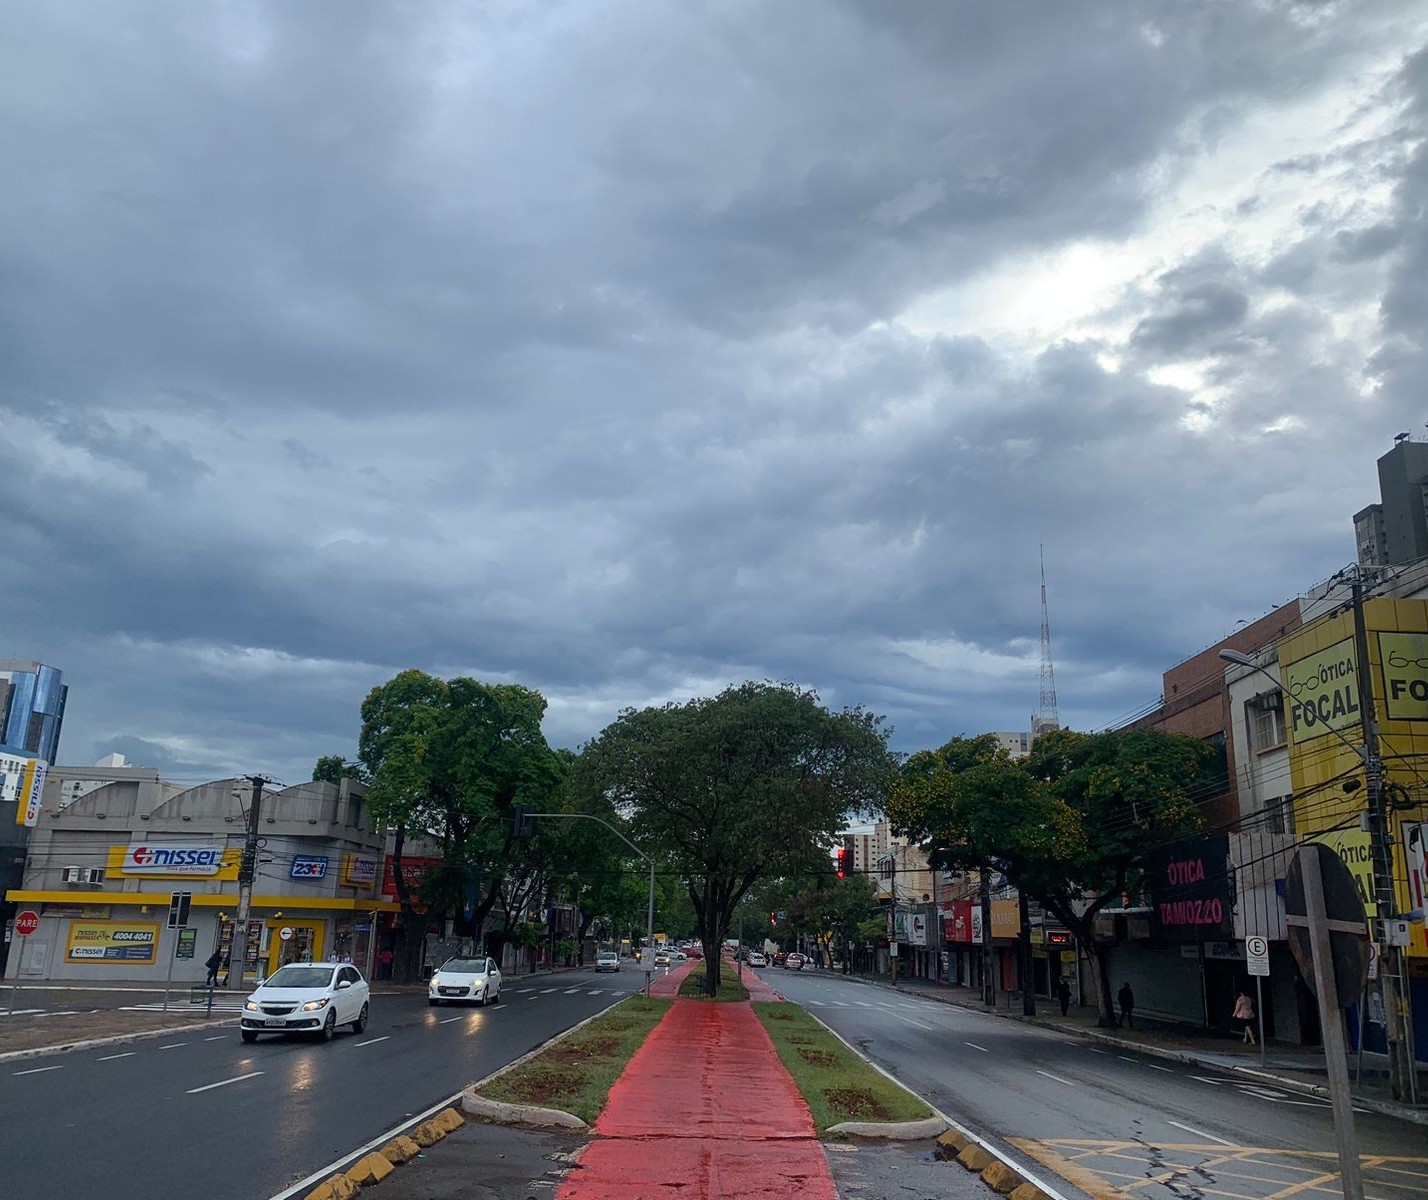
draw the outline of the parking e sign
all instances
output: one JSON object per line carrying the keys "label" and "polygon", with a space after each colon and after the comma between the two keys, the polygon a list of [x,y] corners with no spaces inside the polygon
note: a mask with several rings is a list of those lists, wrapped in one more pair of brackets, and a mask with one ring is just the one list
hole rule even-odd
{"label": "parking e sign", "polygon": [[290,878],[295,879],[318,880],[326,878],[329,860],[326,856],[295,855],[291,867]]}

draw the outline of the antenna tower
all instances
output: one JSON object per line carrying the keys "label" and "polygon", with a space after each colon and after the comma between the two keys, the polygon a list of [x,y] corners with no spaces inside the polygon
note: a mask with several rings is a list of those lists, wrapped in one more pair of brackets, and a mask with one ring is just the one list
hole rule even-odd
{"label": "antenna tower", "polygon": [[1051,649],[1047,592],[1044,563],[1044,547],[1039,547],[1041,559],[1041,664],[1039,712],[1032,722],[1032,739],[1044,731],[1060,728]]}

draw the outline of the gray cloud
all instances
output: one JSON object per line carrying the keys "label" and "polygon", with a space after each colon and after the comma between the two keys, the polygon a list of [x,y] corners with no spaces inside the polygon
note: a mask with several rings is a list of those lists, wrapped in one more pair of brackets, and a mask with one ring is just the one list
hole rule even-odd
{"label": "gray cloud", "polygon": [[[301,775],[319,753],[351,753],[364,690],[405,666],[522,680],[547,692],[552,737],[575,745],[619,710],[749,677],[790,678],[890,713],[905,749],[985,727],[1022,727],[1036,698],[1037,544],[1046,543],[1063,708],[1075,724],[1100,725],[1153,697],[1161,669],[1340,566],[1382,443],[1421,405],[1424,158],[1413,141],[1427,91],[1421,59],[1391,60],[1423,32],[1390,3],[1346,13],[1307,4],[1119,6],[628,5],[619,9],[255,3],[214,11],[178,4],[105,12],[50,2],[0,22],[0,387],[0,576],[10,652],[65,666],[72,686],[68,747],[135,747],[169,770]],[[1008,341],[988,312],[930,330],[907,317],[919,305],[1024,274],[1069,245],[1127,246],[1150,238],[1144,269],[1098,315],[1104,327]],[[1264,116],[1339,88],[1390,127],[1315,148],[1266,141],[1220,225],[1190,237],[1201,210],[1166,216],[1168,198]],[[1240,229],[1272,218],[1284,179],[1304,193],[1268,248],[1250,249]],[[1202,373],[1198,389],[1165,370],[1188,364]]]}

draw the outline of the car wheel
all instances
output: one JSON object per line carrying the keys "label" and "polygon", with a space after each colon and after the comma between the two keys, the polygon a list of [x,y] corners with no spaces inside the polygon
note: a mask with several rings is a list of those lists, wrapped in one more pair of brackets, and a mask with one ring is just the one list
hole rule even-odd
{"label": "car wheel", "polygon": [[243,1043],[252,1043],[256,1041],[257,1037],[257,1032],[253,1030],[244,1029],[239,1032]]}
{"label": "car wheel", "polygon": [[320,1034],[321,1041],[329,1042],[334,1039],[337,1023],[335,1008],[329,1007],[328,1013]]}
{"label": "car wheel", "polygon": [[369,1005],[364,1001],[358,1016],[351,1024],[351,1028],[355,1034],[360,1034],[364,1032],[368,1022],[369,1012]]}

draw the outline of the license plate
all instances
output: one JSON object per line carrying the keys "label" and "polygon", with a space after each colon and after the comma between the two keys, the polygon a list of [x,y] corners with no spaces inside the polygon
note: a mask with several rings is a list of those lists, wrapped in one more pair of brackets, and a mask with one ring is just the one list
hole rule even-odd
{"label": "license plate", "polygon": [[287,1022],[283,1019],[279,1018],[269,1018],[264,1021],[265,1027],[284,1026]]}

